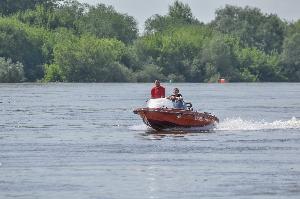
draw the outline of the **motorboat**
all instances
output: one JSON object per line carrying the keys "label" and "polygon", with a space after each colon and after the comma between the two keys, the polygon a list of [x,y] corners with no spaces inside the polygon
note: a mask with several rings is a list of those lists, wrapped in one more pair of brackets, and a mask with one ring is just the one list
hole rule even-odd
{"label": "motorboat", "polygon": [[204,130],[208,130],[212,129],[219,120],[216,116],[206,112],[200,112],[194,111],[191,103],[184,103],[183,108],[174,108],[172,101],[166,98],[159,98],[157,99],[149,99],[147,103],[147,107],[143,108],[138,108],[133,111],[134,113],[139,115],[143,120],[146,125],[158,131],[160,130],[173,129],[187,129]]}

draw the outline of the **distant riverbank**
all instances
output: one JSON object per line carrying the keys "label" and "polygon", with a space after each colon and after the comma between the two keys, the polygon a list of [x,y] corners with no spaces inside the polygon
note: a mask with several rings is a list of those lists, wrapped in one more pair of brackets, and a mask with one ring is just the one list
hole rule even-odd
{"label": "distant riverbank", "polygon": [[219,78],[224,78],[230,82],[300,82],[300,60],[298,52],[300,51],[300,20],[291,23],[287,23],[274,14],[263,13],[260,9],[249,7],[239,7],[228,5],[223,8],[216,10],[216,18],[211,22],[206,24],[194,17],[189,5],[176,0],[171,4],[166,15],[158,15],[150,16],[145,23],[145,29],[143,34],[138,34],[137,22],[132,16],[120,13],[112,7],[103,4],[93,5],[82,4],[76,1],[63,1],[59,4],[56,0],[44,1],[36,1],[30,0],[25,4],[8,1],[0,2],[0,64],[0,82],[105,82],[153,82],[156,78],[162,81],[183,82],[217,82]]}

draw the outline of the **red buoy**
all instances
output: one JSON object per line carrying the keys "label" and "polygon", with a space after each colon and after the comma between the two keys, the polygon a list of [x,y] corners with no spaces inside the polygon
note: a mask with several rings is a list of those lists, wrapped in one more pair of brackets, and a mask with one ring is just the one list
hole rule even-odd
{"label": "red buoy", "polygon": [[226,82],[225,78],[220,78],[219,80],[218,78],[218,83],[226,83]]}

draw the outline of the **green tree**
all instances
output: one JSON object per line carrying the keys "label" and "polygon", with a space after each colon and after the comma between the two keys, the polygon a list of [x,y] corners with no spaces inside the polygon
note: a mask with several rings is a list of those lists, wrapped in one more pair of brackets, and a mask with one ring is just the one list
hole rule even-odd
{"label": "green tree", "polygon": [[20,62],[14,63],[13,64],[11,59],[6,59],[2,57],[0,57],[0,82],[3,83],[15,83],[22,82],[24,79],[24,75],[23,66]]}
{"label": "green tree", "polygon": [[187,4],[183,4],[183,3],[176,0],[173,5],[169,6],[169,16],[174,19],[177,19],[187,24],[191,24],[196,21],[192,13],[190,8]]}
{"label": "green tree", "polygon": [[284,72],[288,77],[289,79],[287,80],[292,81],[300,81],[300,34],[300,30],[299,33],[295,33],[289,37],[285,39],[283,50],[284,48],[282,55],[282,61],[284,65]]}
{"label": "green tree", "polygon": [[137,71],[136,76],[136,80],[139,82],[152,82],[156,79],[158,79],[162,81],[166,80],[166,78],[162,73],[162,68],[159,67],[159,66],[152,64],[147,64],[145,65],[144,65],[143,69],[139,71]]}
{"label": "green tree", "polygon": [[57,23],[55,17],[54,12],[45,8],[45,7],[41,5],[37,5],[35,8],[35,9],[18,12],[14,15],[14,17],[24,23],[26,23],[30,25],[38,26],[39,27],[43,27],[49,29],[53,28],[54,25],[55,27]]}
{"label": "green tree", "polygon": [[148,34],[157,32],[161,32],[177,26],[187,25],[194,24],[200,24],[198,20],[194,17],[189,6],[187,4],[183,4],[183,3],[176,0],[173,5],[170,5],[169,8],[168,14],[164,16],[158,15],[157,14],[147,19],[145,23],[145,32]]}
{"label": "green tree", "polygon": [[277,53],[267,54],[264,52],[256,48],[245,48],[241,49],[237,49],[236,54],[238,58],[239,65],[239,69],[241,74],[241,81],[283,81],[284,77],[281,73],[281,69],[279,66],[279,56]]}
{"label": "green tree", "polygon": [[289,37],[296,33],[300,33],[300,18],[299,20],[293,23],[290,23],[288,27],[288,33],[287,37]]}
{"label": "green tree", "polygon": [[[206,43],[204,44],[202,53],[200,55],[201,59],[205,66],[206,70],[206,81],[210,81],[215,79],[214,77],[220,76],[225,78],[231,81],[240,81],[239,72],[237,66],[237,59],[234,53],[236,48],[238,48],[239,41],[232,37],[224,35],[219,34],[215,34],[210,40],[206,40]],[[215,71],[214,73],[211,71]],[[216,76],[214,75],[219,74]]]}
{"label": "green tree", "polygon": [[21,62],[24,66],[24,71],[27,81],[34,81],[43,77],[43,63],[45,63],[45,59],[47,56],[44,50],[46,43],[47,32],[42,29],[34,28],[29,27],[23,24],[16,20],[7,18],[0,18],[0,57],[4,57],[11,58],[13,62]]}
{"label": "green tree", "polygon": [[132,17],[125,14],[121,14],[115,11],[113,7],[109,6],[105,6],[104,4],[99,4],[96,6],[89,6],[88,12],[82,17],[78,21],[77,25],[79,33],[81,34],[85,33],[89,33],[94,35],[99,38],[115,38],[126,43],[130,43],[137,38],[137,32],[138,32],[136,20]]}
{"label": "green tree", "polygon": [[193,81],[192,79],[196,80],[195,73],[191,72],[191,68],[194,62],[194,60],[202,49],[203,44],[205,40],[211,37],[212,31],[206,27],[197,25],[187,25],[175,28],[171,30],[167,31],[150,34],[146,35],[139,40],[136,45],[137,49],[137,54],[140,60],[145,60],[144,64],[153,64],[162,67],[162,73],[166,76],[170,76],[171,80],[174,75],[180,77],[177,81],[183,81],[183,79],[187,81]]}
{"label": "green tree", "polygon": [[56,64],[47,65],[46,63],[45,68],[45,72],[44,81],[47,82],[63,82],[65,78],[66,79],[62,73],[61,68]]}
{"label": "green tree", "polygon": [[271,14],[270,15],[264,14],[257,8],[252,8],[247,6],[244,8],[234,6],[226,5],[226,7],[216,11],[216,18],[211,24],[215,29],[223,33],[227,34],[231,34],[240,38],[245,46],[255,47],[268,53],[269,53],[275,50],[281,53],[284,38],[286,31],[286,24],[275,15]]}
{"label": "green tree", "polygon": [[202,82],[216,82],[218,78],[223,77],[231,81],[300,81],[299,63],[300,45],[300,21],[288,24],[273,14],[264,14],[257,8],[229,6],[216,10],[216,18],[212,23],[205,25],[199,22],[193,15],[189,6],[177,0],[171,5],[166,15],[154,15],[145,22],[145,34],[138,37],[137,24],[133,17],[117,12],[113,7],[100,4],[93,6],[80,3],[76,0],[26,0],[20,1],[2,0],[0,4],[0,15],[5,16],[0,18],[0,54],[2,66],[0,70],[2,81],[8,82],[7,77],[13,82],[26,81],[36,81],[43,78],[47,81],[92,82],[113,82],[152,81],[156,79],[177,81]]}
{"label": "green tree", "polygon": [[42,5],[38,5],[33,9],[24,11],[22,12],[18,12],[13,16],[24,23],[53,30],[59,28],[65,28],[75,31],[73,32],[78,32],[76,24],[77,24],[79,20],[84,14],[88,8],[88,4],[82,4],[75,0],[67,0],[60,4],[59,4],[54,8],[50,9]]}
{"label": "green tree", "polygon": [[46,7],[46,8],[50,8],[54,7],[59,0],[1,0],[0,3],[0,14],[5,15],[10,15],[17,12],[22,11],[24,11],[30,9],[34,9],[36,5],[42,5]]}
{"label": "green tree", "polygon": [[[123,81],[131,81],[131,71],[120,63],[121,58],[124,53],[125,45],[121,42],[114,39],[98,39],[93,36],[85,35],[80,38],[75,37],[56,44],[54,48],[54,65],[50,65],[46,73],[47,80],[54,80],[59,81],[61,80],[71,82],[98,82]],[[51,73],[60,76],[58,77],[51,77]]]}
{"label": "green tree", "polygon": [[[205,65],[202,61],[197,55],[193,60],[192,64],[191,62],[191,67],[189,73],[190,71],[189,78],[190,76],[189,80],[192,82],[204,82],[205,80]],[[199,53],[200,54],[201,54],[200,50]]]}

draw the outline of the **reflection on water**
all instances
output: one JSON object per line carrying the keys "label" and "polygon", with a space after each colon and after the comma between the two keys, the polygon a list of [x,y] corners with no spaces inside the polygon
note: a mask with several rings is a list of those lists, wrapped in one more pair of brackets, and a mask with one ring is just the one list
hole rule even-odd
{"label": "reflection on water", "polygon": [[146,132],[140,133],[138,134],[146,139],[154,140],[156,139],[158,140],[167,137],[179,138],[183,138],[187,136],[199,136],[199,134],[205,134],[214,133],[216,132],[212,129],[213,130],[188,130],[190,129],[180,130],[173,129],[167,130],[162,130],[158,131],[153,129],[148,129],[144,131]]}

